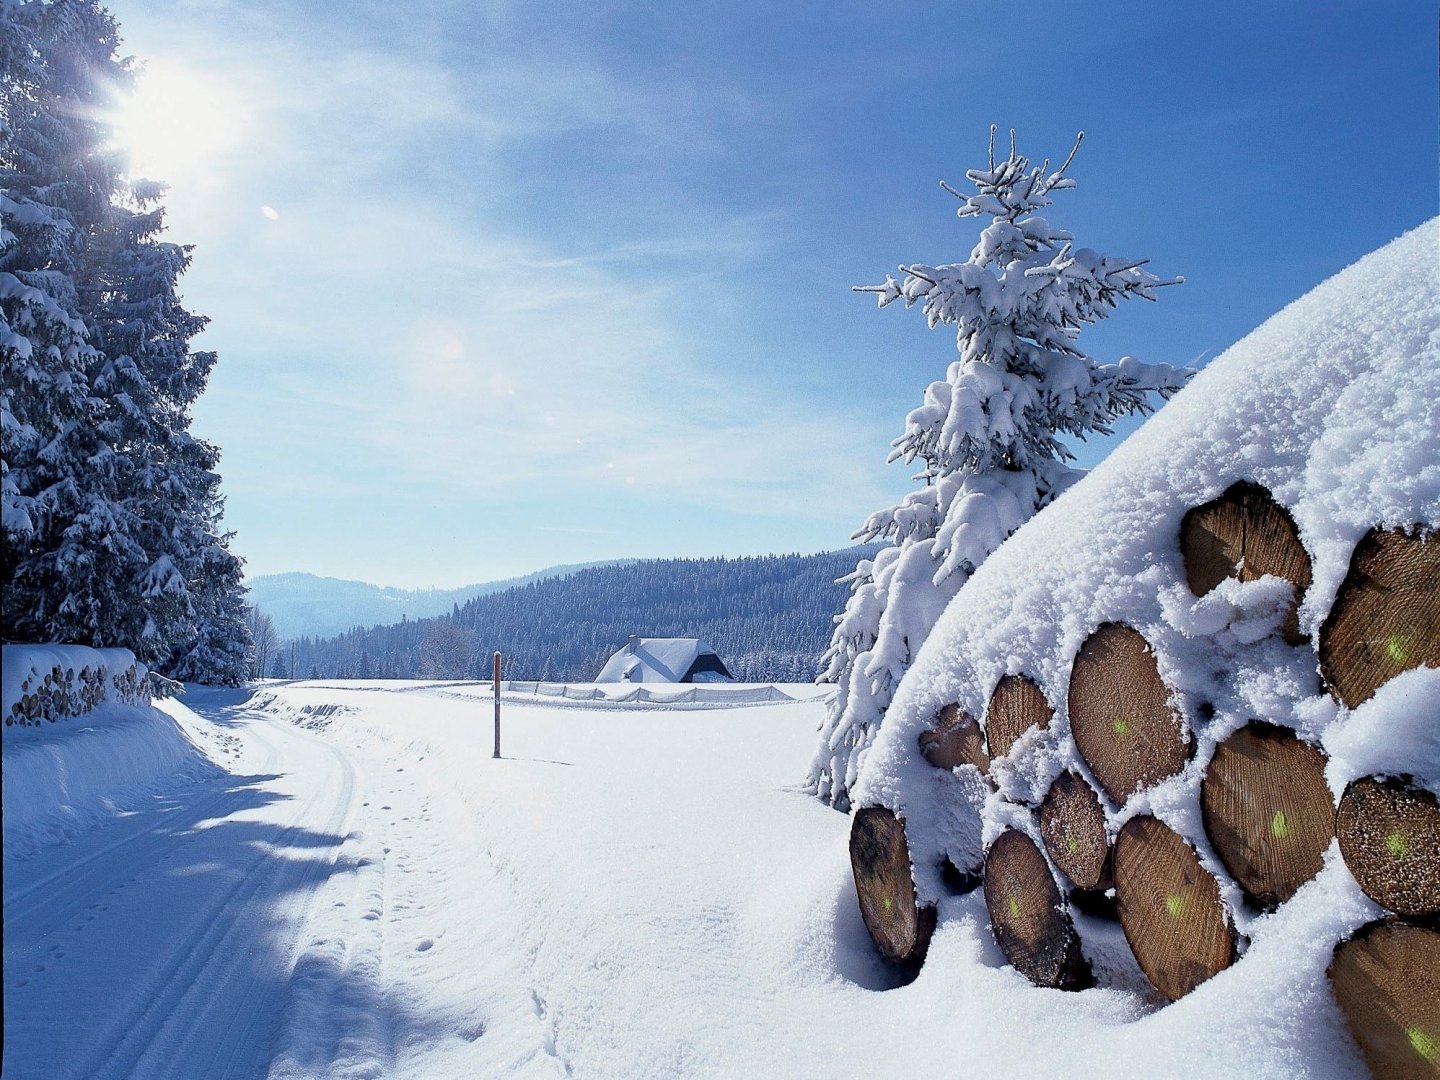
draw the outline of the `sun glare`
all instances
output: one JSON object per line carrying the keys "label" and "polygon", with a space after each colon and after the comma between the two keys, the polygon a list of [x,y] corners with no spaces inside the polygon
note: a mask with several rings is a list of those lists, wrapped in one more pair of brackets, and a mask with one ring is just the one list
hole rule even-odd
{"label": "sun glare", "polygon": [[125,153],[130,177],[160,180],[177,187],[215,176],[224,170],[224,158],[241,144],[251,123],[251,109],[244,93],[221,79],[176,65],[152,62],[138,75],[133,92],[120,96],[106,118],[113,130],[113,144]]}

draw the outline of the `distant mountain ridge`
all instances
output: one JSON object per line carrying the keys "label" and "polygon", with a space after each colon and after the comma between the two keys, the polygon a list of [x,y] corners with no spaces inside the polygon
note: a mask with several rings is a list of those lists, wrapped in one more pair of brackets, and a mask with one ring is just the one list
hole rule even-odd
{"label": "distant mountain ridge", "polygon": [[353,629],[450,614],[454,607],[481,596],[591,568],[630,564],[636,560],[614,560],[553,566],[522,576],[474,584],[452,589],[403,589],[300,572],[261,575],[247,581],[250,601],[270,616],[281,639],[289,640],[304,637],[331,637]]}
{"label": "distant mountain ridge", "polygon": [[701,638],[714,647],[735,677],[746,682],[811,681],[850,588],[837,580],[853,572],[859,559],[873,557],[876,545],[815,554],[636,560],[564,573],[493,591],[431,617],[349,630],[328,638],[301,637],[279,666],[292,665],[296,677],[454,679],[484,677],[490,670],[492,651],[504,653],[506,677],[522,680],[592,681],[607,658],[631,636]]}

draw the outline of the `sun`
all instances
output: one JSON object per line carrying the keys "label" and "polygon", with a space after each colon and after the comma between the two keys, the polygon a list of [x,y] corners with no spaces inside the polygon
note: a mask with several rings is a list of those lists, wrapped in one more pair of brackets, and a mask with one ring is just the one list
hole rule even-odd
{"label": "sun", "polygon": [[225,160],[243,146],[253,123],[253,107],[242,89],[222,78],[163,61],[149,61],[137,75],[132,91],[118,95],[103,117],[112,129],[112,144],[125,154],[127,176],[164,181],[173,187],[190,186],[218,175],[225,167]]}

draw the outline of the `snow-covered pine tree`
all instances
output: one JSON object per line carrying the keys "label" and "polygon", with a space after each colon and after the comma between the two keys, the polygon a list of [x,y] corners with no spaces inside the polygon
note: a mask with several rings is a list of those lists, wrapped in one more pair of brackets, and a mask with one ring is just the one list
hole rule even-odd
{"label": "snow-covered pine tree", "polygon": [[86,255],[90,224],[99,219],[113,189],[115,164],[96,151],[101,143],[79,72],[98,64],[106,32],[63,4],[3,4],[4,69],[0,82],[0,299],[5,325],[0,334],[0,409],[4,423],[3,487],[5,635],[11,640],[63,640],[50,626],[65,598],[63,578],[55,561],[68,533],[104,518],[104,508],[92,506],[83,473],[92,466],[83,444],[91,429],[95,404],[88,378],[97,357],[83,320],[77,283]]}
{"label": "snow-covered pine tree", "polygon": [[189,434],[189,408],[203,389],[215,356],[188,348],[206,320],[185,310],[176,291],[189,251],[156,239],[163,226],[159,184],[125,182],[103,118],[111,95],[130,81],[128,63],[119,59],[116,22],[95,0],[0,1],[5,43],[0,49],[0,338],[4,440],[3,483],[5,634],[8,639],[127,646],[153,667],[192,679],[233,683],[249,646],[242,615],[240,566],[220,525],[218,450]]}
{"label": "snow-covered pine tree", "polygon": [[835,807],[848,810],[850,789],[901,677],[948,602],[991,551],[1080,476],[1061,437],[1109,433],[1118,416],[1153,411],[1153,396],[1167,398],[1194,372],[1126,357],[1104,365],[1077,347],[1078,332],[1128,298],[1155,299],[1155,290],[1183,279],[1162,279],[1143,269],[1148,260],[1120,259],[1075,246],[1071,235],[1039,216],[1054,193],[1076,186],[1066,174],[1084,136],[1053,173],[1048,159],[1036,167],[1016,150],[1013,130],[1008,158],[995,160],[995,127],[991,128],[988,167],[966,172],[977,193],[968,196],[943,183],[944,190],[962,201],[957,216],[990,218],[967,261],[955,264],[902,266],[903,279],[855,289],[877,294],[882,308],[897,300],[922,307],[930,327],[955,325],[959,358],[949,364],[945,379],[931,383],[892,446],[889,461],[920,462],[924,486],[868,519],[853,538],[889,543],[872,558],[862,559],[850,577],[851,597],[836,624],[818,681],[838,684],[807,777],[807,789]]}
{"label": "snow-covered pine tree", "polygon": [[240,634],[234,644],[244,651],[243,626],[238,605],[217,595],[240,588],[241,563],[228,549],[228,536],[220,528],[219,449],[190,433],[190,410],[204,388],[216,359],[213,352],[191,351],[189,343],[208,321],[186,310],[178,293],[179,279],[190,263],[189,249],[157,239],[163,227],[160,184],[131,184],[129,205],[112,205],[104,233],[105,255],[90,283],[96,298],[87,308],[103,361],[92,380],[100,401],[97,435],[114,452],[110,498],[126,514],[143,558],[126,566],[127,594],[138,599],[126,608],[126,622],[111,631],[122,640],[139,641],[141,658],[164,669],[184,657],[191,678],[217,682],[233,677],[235,656],[215,655],[220,667],[207,672],[194,646],[203,637],[216,638],[218,633]]}

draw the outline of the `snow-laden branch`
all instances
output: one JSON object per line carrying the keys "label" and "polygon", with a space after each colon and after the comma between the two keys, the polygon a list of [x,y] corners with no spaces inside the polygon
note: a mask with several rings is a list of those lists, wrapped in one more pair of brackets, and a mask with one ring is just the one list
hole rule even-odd
{"label": "snow-laden branch", "polygon": [[930,327],[954,326],[958,356],[942,379],[931,383],[892,445],[889,461],[920,462],[926,486],[868,518],[854,538],[892,544],[856,569],[850,603],[838,620],[820,679],[839,684],[808,779],[811,791],[842,809],[862,758],[904,673],[944,606],[974,571],[1008,536],[1079,478],[1065,437],[1111,434],[1116,417],[1149,411],[1185,384],[1193,371],[1124,357],[1114,364],[1099,363],[1078,346],[1080,328],[1107,317],[1124,299],[1156,300],[1155,290],[1183,282],[1148,271],[1149,260],[1112,257],[1075,244],[1074,236],[1040,216],[1054,193],[1076,187],[1068,173],[1084,138],[1082,131],[1058,170],[1047,159],[1036,167],[1017,151],[1012,130],[1009,157],[995,161],[993,125],[987,167],[965,172],[977,191],[968,195],[942,181],[941,188],[961,201],[958,217],[990,217],[966,262],[903,265],[880,284],[856,286],[854,291],[875,294],[881,309],[901,299],[907,308],[919,306]]}

